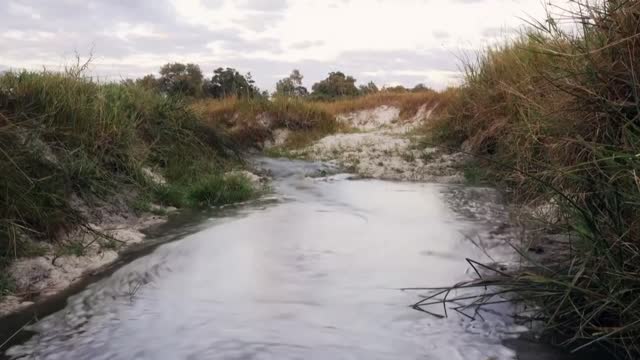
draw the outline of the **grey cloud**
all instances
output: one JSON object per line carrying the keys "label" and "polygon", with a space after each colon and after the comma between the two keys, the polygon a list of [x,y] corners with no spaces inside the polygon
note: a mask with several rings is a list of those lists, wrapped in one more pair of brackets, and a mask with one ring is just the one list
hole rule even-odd
{"label": "grey cloud", "polygon": [[272,27],[284,18],[284,14],[281,12],[254,12],[246,14],[240,18],[235,20],[234,22],[240,25],[256,32],[262,32],[271,27]]}
{"label": "grey cloud", "polygon": [[489,27],[491,28],[487,28],[483,29],[481,33],[483,37],[492,38],[497,38],[506,36],[517,33],[518,29],[513,28],[497,27]]}
{"label": "grey cloud", "polygon": [[[176,18],[175,11],[169,0],[162,0],[151,2],[141,0],[91,1],[79,1],[60,0],[56,1],[26,0],[20,4],[31,8],[40,15],[40,19],[34,19],[28,14],[11,14],[9,3],[0,3],[0,48],[5,59],[42,59],[46,61],[57,60],[73,54],[75,49],[84,54],[93,48],[97,58],[120,58],[130,55],[141,54],[161,56],[184,55],[209,55],[206,45],[215,41],[221,42],[224,48],[233,50],[248,49],[255,50],[280,49],[280,44],[272,40],[251,41],[242,38],[232,29],[212,31],[203,26],[196,26],[184,23]],[[122,22],[130,25],[149,24],[160,36],[143,37],[133,36],[123,39],[115,36],[116,26]],[[53,35],[48,38],[28,40],[3,36],[8,31],[19,31],[32,38],[40,32]]]}
{"label": "grey cloud", "polygon": [[277,11],[280,12],[288,7],[288,0],[247,0],[246,7],[253,10],[264,11],[269,11],[273,12]]}
{"label": "grey cloud", "polygon": [[434,36],[435,37],[439,39],[446,39],[450,38],[451,34],[446,31],[440,30],[436,30],[432,32]]}
{"label": "grey cloud", "polygon": [[224,2],[224,0],[201,0],[202,4],[203,5],[208,8],[210,9],[214,9],[218,8],[222,6]]}
{"label": "grey cloud", "polygon": [[319,40],[317,41],[305,41],[292,44],[291,47],[295,49],[305,49],[313,47],[320,46],[324,45],[326,43],[323,41]]}

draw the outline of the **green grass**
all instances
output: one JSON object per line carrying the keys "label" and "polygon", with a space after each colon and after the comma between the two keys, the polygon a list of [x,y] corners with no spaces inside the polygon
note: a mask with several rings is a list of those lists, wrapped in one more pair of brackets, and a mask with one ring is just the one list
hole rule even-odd
{"label": "green grass", "polygon": [[[236,150],[222,129],[203,124],[200,117],[181,99],[163,96],[138,86],[119,84],[100,84],[76,75],[45,72],[5,72],[0,77],[0,199],[0,257],[17,257],[29,255],[25,248],[26,238],[42,241],[56,241],[61,235],[88,221],[75,208],[71,200],[76,198],[91,206],[99,200],[108,202],[114,196],[125,193],[134,194],[131,206],[136,211],[148,211],[157,194],[163,202],[185,205],[183,198],[190,194],[173,195],[171,187],[191,182],[201,177],[220,176],[235,161],[232,155]],[[154,168],[167,178],[169,190],[153,190],[153,185],[142,170],[143,166]],[[219,199],[233,201],[235,196],[223,196]]]}
{"label": "green grass", "polygon": [[199,179],[188,187],[186,199],[194,206],[218,206],[233,203],[242,202],[250,199],[254,196],[255,192],[249,180],[242,176],[211,176]]}
{"label": "green grass", "polygon": [[86,252],[86,246],[80,241],[69,241],[58,245],[55,252],[56,256],[69,255],[78,257],[83,256]]}
{"label": "green grass", "polygon": [[0,273],[0,299],[1,299],[5,296],[9,295],[15,291],[15,283],[13,279],[0,268],[1,272]]}
{"label": "green grass", "polygon": [[251,199],[259,194],[259,190],[254,188],[250,181],[246,178],[240,175],[225,176],[218,174],[212,174],[199,177],[193,181],[180,182],[164,186],[157,186],[154,191],[154,198],[162,205],[178,207],[203,207],[218,206],[232,203],[243,202]]}
{"label": "green grass", "polygon": [[285,147],[270,147],[272,148],[265,149],[264,152],[265,155],[271,157],[276,158],[299,159],[304,160],[307,156],[303,153],[294,151],[289,149]]}
{"label": "green grass", "polygon": [[463,175],[465,180],[465,184],[472,186],[478,186],[486,184],[491,182],[491,177],[485,166],[484,168],[479,161],[469,161],[463,165]]}

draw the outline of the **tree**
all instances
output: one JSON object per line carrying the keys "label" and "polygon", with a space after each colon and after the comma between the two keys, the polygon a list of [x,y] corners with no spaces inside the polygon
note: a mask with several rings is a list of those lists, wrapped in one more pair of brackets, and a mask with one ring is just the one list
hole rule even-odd
{"label": "tree", "polygon": [[408,90],[408,89],[401,85],[398,85],[390,87],[386,87],[385,86],[384,91],[391,92],[407,92]]}
{"label": "tree", "polygon": [[303,97],[308,95],[308,91],[302,84],[303,77],[299,70],[294,69],[290,75],[286,78],[282,79],[276,83],[276,90],[273,96],[298,97]]}
{"label": "tree", "polygon": [[232,96],[253,98],[260,95],[260,92],[258,88],[254,86],[254,81],[250,73],[243,75],[233,68],[219,68],[214,70],[214,74],[210,81],[207,82],[205,92],[210,96],[221,99]]}
{"label": "tree", "polygon": [[135,84],[144,88],[151,90],[159,90],[160,88],[160,82],[154,75],[150,74],[148,74],[141,78],[136,79]]}
{"label": "tree", "polygon": [[415,92],[429,92],[434,90],[424,84],[420,83],[419,83],[410,91]]}
{"label": "tree", "polygon": [[360,94],[362,95],[366,95],[373,94],[379,92],[379,90],[377,86],[374,82],[370,81],[368,84],[364,85],[360,85],[359,90]]}
{"label": "tree", "polygon": [[199,66],[195,64],[169,63],[161,67],[160,73],[159,86],[162,91],[170,95],[180,95],[197,97],[202,95],[203,76]]}
{"label": "tree", "polygon": [[356,79],[351,76],[347,76],[341,72],[331,72],[327,78],[313,85],[313,95],[318,98],[331,99],[348,96],[357,96],[359,93],[358,89],[355,85]]}

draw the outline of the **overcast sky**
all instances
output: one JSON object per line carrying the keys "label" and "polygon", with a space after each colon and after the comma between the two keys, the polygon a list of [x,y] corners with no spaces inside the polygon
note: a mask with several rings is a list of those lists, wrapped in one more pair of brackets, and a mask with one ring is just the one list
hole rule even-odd
{"label": "overcast sky", "polygon": [[289,73],[294,67],[300,69],[308,86],[326,76],[329,71],[340,70],[354,76],[362,83],[373,81],[379,84],[412,86],[419,82],[438,89],[458,81],[459,56],[472,49],[480,49],[487,44],[513,35],[524,23],[524,18],[544,16],[543,0],[0,0],[0,70],[25,68],[40,69],[44,66],[55,69],[72,60],[74,51],[86,55],[92,47],[95,57],[91,72],[105,80],[134,77],[157,72],[161,65],[168,62],[191,62],[199,64],[208,78],[215,67],[234,67],[243,72],[251,72],[260,88],[273,89],[275,82]]}

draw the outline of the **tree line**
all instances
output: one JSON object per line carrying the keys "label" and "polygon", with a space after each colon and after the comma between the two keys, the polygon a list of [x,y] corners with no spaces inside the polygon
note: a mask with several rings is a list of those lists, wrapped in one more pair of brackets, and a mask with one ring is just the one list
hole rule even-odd
{"label": "tree line", "polygon": [[402,86],[387,87],[380,89],[374,82],[370,82],[365,85],[356,86],[356,79],[339,71],[329,73],[326,78],[314,84],[310,91],[302,85],[303,76],[298,69],[294,69],[289,76],[280,80],[276,84],[276,90],[271,95],[267,90],[262,91],[256,86],[251,73],[242,74],[232,67],[214,69],[211,77],[206,79],[198,64],[169,63],[162,66],[159,72],[159,78],[152,74],[134,80],[128,79],[123,82],[132,85],[137,85],[173,96],[182,96],[198,98],[210,98],[221,99],[229,97],[245,98],[270,97],[288,97],[307,98],[319,100],[328,100],[373,94],[380,91],[395,92],[410,92],[431,91],[433,90],[423,84],[419,84],[412,88],[406,88]]}

